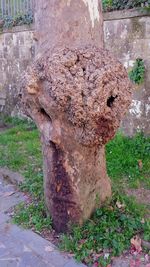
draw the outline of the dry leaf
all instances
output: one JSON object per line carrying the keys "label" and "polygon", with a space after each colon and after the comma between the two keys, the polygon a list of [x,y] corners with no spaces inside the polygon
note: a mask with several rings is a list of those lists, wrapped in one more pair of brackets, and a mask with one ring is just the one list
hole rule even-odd
{"label": "dry leaf", "polygon": [[139,170],[142,170],[143,166],[142,160],[138,160],[138,164]]}
{"label": "dry leaf", "polygon": [[148,254],[146,254],[145,257],[145,261],[148,262],[149,262],[150,258]]}
{"label": "dry leaf", "polygon": [[118,201],[116,202],[116,206],[120,209],[125,207],[125,204],[121,203]]}
{"label": "dry leaf", "polygon": [[98,267],[100,265],[98,264],[100,263],[96,262],[91,266],[94,267]]}
{"label": "dry leaf", "polygon": [[46,246],[45,249],[46,252],[50,252],[54,251],[54,248],[51,246]]}
{"label": "dry leaf", "polygon": [[136,236],[132,238],[130,242],[131,242],[131,246],[132,244],[138,253],[142,251],[142,246],[141,248],[142,241],[139,236],[136,235]]}
{"label": "dry leaf", "polygon": [[130,267],[141,267],[141,260],[139,259],[131,259],[130,262]]}
{"label": "dry leaf", "polygon": [[143,218],[142,217],[141,223],[144,224],[145,223],[145,219]]}

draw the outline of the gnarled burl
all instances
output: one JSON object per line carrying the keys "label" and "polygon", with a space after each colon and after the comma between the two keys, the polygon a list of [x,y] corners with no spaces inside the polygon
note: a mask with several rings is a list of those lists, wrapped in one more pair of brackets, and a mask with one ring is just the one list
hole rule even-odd
{"label": "gnarled burl", "polygon": [[101,7],[100,1],[82,0],[70,0],[66,1],[60,0],[49,0],[43,1],[41,0],[36,2],[36,20],[37,58],[24,77],[22,89],[22,99],[26,106],[28,113],[36,123],[40,131],[43,150],[44,166],[44,183],[46,204],[53,220],[54,228],[58,231],[66,231],[71,223],[83,223],[83,221],[90,217],[97,205],[101,205],[105,200],[111,196],[111,184],[106,172],[105,153],[105,144],[114,137],[116,131],[130,103],[131,93],[131,85],[128,79],[127,74],[123,66],[106,51],[103,48],[102,20]]}

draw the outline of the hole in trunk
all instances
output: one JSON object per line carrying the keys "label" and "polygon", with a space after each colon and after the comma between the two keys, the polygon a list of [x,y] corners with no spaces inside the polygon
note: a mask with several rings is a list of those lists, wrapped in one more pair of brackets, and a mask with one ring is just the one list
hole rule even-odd
{"label": "hole in trunk", "polygon": [[45,108],[41,108],[39,111],[43,116],[44,114],[44,118],[45,117],[51,122],[52,121],[50,116],[49,115],[44,109]]}
{"label": "hole in trunk", "polygon": [[118,96],[116,94],[115,98],[114,96],[110,96],[107,100],[107,106],[111,108],[112,107],[115,100]]}

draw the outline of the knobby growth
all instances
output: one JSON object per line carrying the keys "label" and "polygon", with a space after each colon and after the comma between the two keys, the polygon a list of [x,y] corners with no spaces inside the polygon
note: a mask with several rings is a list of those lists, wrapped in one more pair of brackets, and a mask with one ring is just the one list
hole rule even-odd
{"label": "knobby growth", "polygon": [[115,60],[108,52],[95,47],[89,48],[71,50],[65,49],[56,53],[51,57],[42,58],[36,61],[24,78],[24,94],[23,99],[26,104],[26,108],[40,129],[45,159],[45,172],[46,178],[45,191],[48,207],[53,216],[54,224],[58,230],[64,229],[70,220],[74,222],[82,221],[91,215],[95,206],[96,195],[98,195],[101,203],[112,194],[109,181],[106,172],[105,163],[99,151],[103,151],[102,155],[104,156],[104,146],[109,140],[113,138],[121,120],[130,102],[131,86],[125,70],[120,63]]}

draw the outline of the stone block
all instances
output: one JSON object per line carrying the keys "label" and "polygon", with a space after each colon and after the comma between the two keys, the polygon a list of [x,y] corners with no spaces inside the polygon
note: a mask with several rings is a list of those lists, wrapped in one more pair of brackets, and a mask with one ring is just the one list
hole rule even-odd
{"label": "stone block", "polygon": [[5,106],[5,99],[0,99],[0,106]]}
{"label": "stone block", "polygon": [[[30,48],[32,47],[33,43],[33,35],[32,30],[33,32],[33,26],[29,27],[30,26],[19,26],[14,28],[5,30],[0,36],[0,75],[1,77],[2,91],[0,87],[0,100],[2,97],[2,100],[0,101],[0,105],[3,106],[3,112],[7,114],[11,114],[11,113],[15,107],[17,101],[17,97],[18,89],[17,87],[20,75],[26,68],[29,63],[32,59]],[[3,94],[7,95],[7,102],[4,102],[4,99]],[[11,90],[10,89],[10,85],[13,85],[13,91]],[[25,60],[28,63],[24,64]]]}
{"label": "stone block", "polygon": [[68,263],[64,265],[66,266],[63,267],[86,267],[86,265],[79,263],[77,263],[74,259],[70,259]]}
{"label": "stone block", "polygon": [[3,212],[5,212],[12,207],[13,207],[20,203],[24,200],[24,198],[22,194],[18,192],[18,193],[13,194],[12,196],[8,198],[9,197],[5,197],[5,199],[2,195],[0,198],[0,210]]}
{"label": "stone block", "polygon": [[13,41],[13,37],[12,34],[8,33],[9,34],[5,34],[5,45],[7,46],[11,46]]}
{"label": "stone block", "polygon": [[0,225],[5,223],[5,222],[9,221],[9,217],[5,214],[2,212],[0,212]]}

